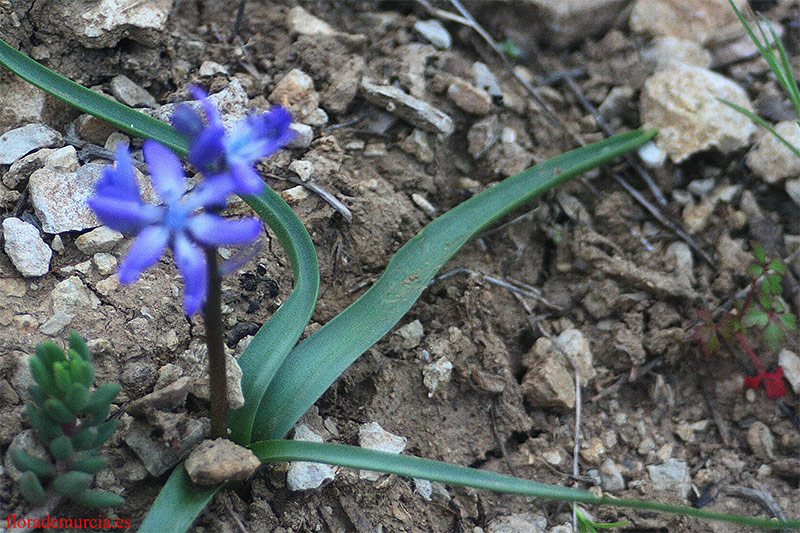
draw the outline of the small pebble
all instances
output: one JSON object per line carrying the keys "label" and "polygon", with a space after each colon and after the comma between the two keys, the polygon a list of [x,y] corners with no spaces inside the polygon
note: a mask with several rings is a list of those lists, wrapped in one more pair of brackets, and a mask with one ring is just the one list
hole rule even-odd
{"label": "small pebble", "polygon": [[442,24],[438,20],[432,19],[430,20],[418,21],[413,25],[414,30],[436,47],[440,49],[448,49],[452,44],[452,39],[450,34]]}

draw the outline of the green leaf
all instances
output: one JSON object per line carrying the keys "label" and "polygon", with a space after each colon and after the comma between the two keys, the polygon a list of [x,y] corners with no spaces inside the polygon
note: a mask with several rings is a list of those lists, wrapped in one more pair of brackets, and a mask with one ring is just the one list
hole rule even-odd
{"label": "green leaf", "polygon": [[76,352],[79,356],[82,359],[88,363],[91,363],[91,354],[88,348],[86,341],[76,332],[71,332],[69,339],[69,344],[70,348]]}
{"label": "green leaf", "polygon": [[55,471],[53,466],[47,462],[31,455],[22,449],[18,448],[13,448],[10,453],[12,462],[17,469],[23,472],[31,472],[39,477],[48,478],[55,475]]}
{"label": "green leaf", "polygon": [[139,533],[147,533],[157,531],[161,533],[184,533],[190,528],[192,523],[223,485],[213,487],[196,485],[190,480],[182,462],[172,472],[139,528]]}
{"label": "green leaf", "polygon": [[19,481],[19,487],[22,494],[29,503],[34,506],[40,506],[44,504],[46,500],[46,496],[40,481],[32,472],[29,471],[22,474]]}
{"label": "green leaf", "polygon": [[89,473],[90,474],[96,474],[102,470],[107,466],[108,462],[107,458],[100,456],[89,456],[77,460],[73,460],[70,466],[72,470]]}
{"label": "green leaf", "polygon": [[432,460],[336,444],[281,440],[272,440],[252,444],[248,447],[264,462],[306,461],[319,462],[358,469],[389,473],[414,478],[421,478],[448,484],[467,486],[491,491],[590,504],[609,505],[619,507],[652,510],[673,514],[725,521],[751,527],[788,530],[800,527],[800,520],[779,521],[726,514],[689,507],[647,501],[596,496],[590,491],[545,484],[495,473]]}
{"label": "green leaf", "polygon": [[36,355],[45,365],[48,371],[51,371],[55,362],[66,361],[66,358],[63,349],[53,342],[47,341],[36,346]]}
{"label": "green leaf", "polygon": [[787,271],[787,265],[782,261],[777,259],[771,262],[768,269],[780,275],[785,275]]}
{"label": "green leaf", "polygon": [[68,362],[55,362],[53,365],[53,373],[55,384],[64,396],[71,387],[72,382],[68,368]]}
{"label": "green leaf", "polygon": [[64,401],[67,406],[68,407],[75,412],[80,412],[85,406],[88,400],[89,394],[87,387],[81,383],[72,383],[66,394]]}
{"label": "green leaf", "polygon": [[113,125],[122,131],[140,137],[152,137],[174,150],[185,153],[187,149],[187,141],[176,132],[171,126],[142,113],[134,112],[127,106],[81,86],[44,67],[25,55],[19,52],[0,39],[0,61],[19,76],[48,93],[66,102],[80,110],[91,114]]}
{"label": "green leaf", "polygon": [[75,414],[61,401],[55,398],[46,399],[44,406],[44,412],[59,424],[72,424],[75,420]]}
{"label": "green leaf", "polygon": [[99,386],[91,393],[88,400],[81,411],[83,413],[93,415],[97,415],[106,411],[104,410],[109,407],[121,390],[121,385],[114,383],[107,383]]}
{"label": "green leaf", "polygon": [[[76,495],[70,496],[71,500],[79,504],[87,507],[98,508],[113,507],[121,505],[125,502],[124,498],[113,493],[97,489],[87,489]],[[163,527],[152,531],[167,531]],[[141,529],[139,531],[147,531]]]}
{"label": "green leaf", "polygon": [[767,313],[761,309],[751,306],[744,315],[742,322],[745,327],[750,327],[755,326],[762,330],[767,325],[769,318]]}
{"label": "green leaf", "polygon": [[93,481],[94,476],[84,472],[72,471],[63,474],[54,479],[52,483],[53,489],[63,496],[72,498],[71,497],[80,493],[88,489]]}
{"label": "green leaf", "polygon": [[349,307],[293,349],[279,370],[261,402],[254,427],[253,439],[282,437],[343,371],[359,356],[390,330],[412,306],[444,263],[478,232],[513,209],[579,174],[640,146],[652,138],[655,132],[650,130],[629,132],[570,152],[538,165],[506,180],[464,202],[427,225],[394,255],[383,274],[370,289]]}
{"label": "green leaf", "polygon": [[777,350],[786,339],[786,335],[783,329],[773,321],[770,321],[766,328],[764,330],[764,338],[765,340],[772,350]]}
{"label": "green leaf", "polygon": [[36,431],[40,439],[44,442],[48,442],[53,439],[63,435],[63,431],[58,423],[53,420],[44,413],[44,408],[39,409],[35,404],[27,404],[26,411],[31,425]]}
{"label": "green leaf", "polygon": [[752,278],[757,279],[763,275],[764,271],[764,267],[757,264],[753,264],[748,267],[748,273]]}
{"label": "green leaf", "polygon": [[773,295],[780,296],[782,293],[782,284],[783,276],[778,274],[769,274],[765,276],[763,283],[763,288]]}
{"label": "green leaf", "polygon": [[781,322],[786,330],[791,333],[797,331],[797,326],[796,319],[795,315],[787,313],[780,316]]}
{"label": "green leaf", "polygon": [[49,445],[50,454],[58,461],[65,461],[71,458],[75,451],[70,438],[65,435],[64,435],[52,440]]}
{"label": "green leaf", "polygon": [[60,392],[57,387],[51,373],[47,368],[46,364],[39,357],[31,357],[29,360],[29,364],[32,376],[36,382],[42,389],[42,393],[46,396],[59,396]]}

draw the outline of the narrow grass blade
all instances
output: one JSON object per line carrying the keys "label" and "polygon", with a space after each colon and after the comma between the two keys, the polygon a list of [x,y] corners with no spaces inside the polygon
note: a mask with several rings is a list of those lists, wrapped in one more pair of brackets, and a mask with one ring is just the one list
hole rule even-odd
{"label": "narrow grass blade", "polygon": [[192,523],[208,504],[221,487],[201,487],[194,484],[189,477],[182,463],[174,469],[145,518],[138,530],[139,533],[183,533],[191,527]]}
{"label": "narrow grass blade", "polygon": [[127,106],[86,88],[56,73],[16,50],[0,39],[0,63],[25,80],[82,111],[89,113],[115,126],[121,130],[136,136],[154,138],[177,152],[185,154],[188,148],[186,140],[175,131],[170,125],[132,109]]}
{"label": "narrow grass blade", "polygon": [[595,496],[589,491],[546,484],[517,478],[500,474],[417,457],[393,454],[338,444],[280,440],[255,442],[249,448],[264,462],[309,461],[425,479],[455,485],[468,486],[498,492],[565,501],[639,509],[652,510],[667,513],[728,522],[750,527],[775,530],[787,530],[800,528],[800,519],[781,522],[774,520],[733,515],[689,507],[647,501]]}
{"label": "narrow grass blade", "polygon": [[655,135],[655,130],[636,130],[567,153],[518,174],[468,200],[431,222],[397,252],[378,281],[357,301],[292,350],[267,390],[257,414],[252,440],[281,438],[352,362],[391,329],[412,306],[441,267],[477,232],[513,209],[565,181],[642,145]]}
{"label": "narrow grass blade", "polygon": [[752,121],[766,129],[771,134],[786,146],[800,159],[800,150],[792,144],[775,130],[771,124],[756,114],[738,105],[723,99],[719,99],[719,101],[751,119]]}

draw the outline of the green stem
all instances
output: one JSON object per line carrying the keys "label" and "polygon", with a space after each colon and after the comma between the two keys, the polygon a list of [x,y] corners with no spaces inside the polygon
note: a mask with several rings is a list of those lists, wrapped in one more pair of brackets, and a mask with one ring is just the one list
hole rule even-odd
{"label": "green stem", "polygon": [[221,277],[217,265],[216,248],[207,248],[205,252],[208,271],[208,295],[203,311],[205,327],[205,337],[207,348],[209,365],[210,401],[210,413],[211,423],[210,438],[214,439],[227,437],[227,383],[226,360],[223,338],[221,304]]}

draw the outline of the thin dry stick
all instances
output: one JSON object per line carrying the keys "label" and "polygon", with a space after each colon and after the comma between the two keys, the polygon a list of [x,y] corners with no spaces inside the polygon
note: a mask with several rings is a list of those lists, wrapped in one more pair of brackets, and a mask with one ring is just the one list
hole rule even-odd
{"label": "thin dry stick", "polygon": [[[577,479],[579,475],[579,462],[580,436],[581,414],[582,399],[580,374],[577,368],[575,368],[576,408],[575,434],[573,454],[573,476]],[[572,508],[573,530],[578,532],[577,525],[577,504],[573,503]]]}
{"label": "thin dry stick", "polygon": [[293,176],[282,177],[274,174],[266,174],[270,178],[288,181],[297,185],[301,185],[316,194],[342,215],[348,223],[352,223],[352,214],[350,210],[331,193],[316,183],[308,181],[308,182]]}

